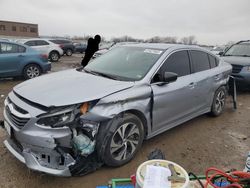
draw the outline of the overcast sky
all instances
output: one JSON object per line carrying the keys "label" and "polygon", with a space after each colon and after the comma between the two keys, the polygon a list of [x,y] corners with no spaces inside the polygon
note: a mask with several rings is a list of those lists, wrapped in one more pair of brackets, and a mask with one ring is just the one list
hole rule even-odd
{"label": "overcast sky", "polygon": [[144,39],[156,36],[176,36],[180,38],[184,36],[195,35],[199,43],[208,44],[224,44],[230,41],[236,41],[244,39],[250,39],[250,0],[0,0],[0,20],[5,20],[35,23],[39,24],[39,35],[61,35],[80,36],[88,34],[93,35],[97,33],[109,39],[110,37],[127,35],[138,38]]}

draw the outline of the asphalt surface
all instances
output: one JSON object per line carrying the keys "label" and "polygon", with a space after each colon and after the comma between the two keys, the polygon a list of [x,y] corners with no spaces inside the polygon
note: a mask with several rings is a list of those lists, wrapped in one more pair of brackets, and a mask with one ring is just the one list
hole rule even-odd
{"label": "asphalt surface", "polygon": [[[43,174],[29,170],[25,165],[21,163],[7,151],[3,144],[4,139],[7,137],[6,131],[0,128],[0,187],[18,188],[27,187],[49,187],[53,188],[60,187],[72,187],[93,188],[99,185],[104,185],[112,178],[125,178],[136,172],[136,168],[147,159],[148,154],[156,148],[161,149],[166,156],[167,160],[173,161],[184,167],[189,172],[193,172],[197,174],[204,174],[207,167],[213,166],[225,170],[234,169],[243,170],[247,154],[250,149],[250,92],[240,92],[238,96],[238,107],[237,111],[232,110],[231,98],[228,98],[225,112],[219,117],[215,118],[204,115],[194,119],[144,142],[142,147],[134,159],[128,164],[118,168],[110,168],[105,166],[95,172],[85,176],[80,177],[62,178]],[[63,70],[77,67],[80,63],[82,54],[75,54],[71,57],[62,57],[60,61],[52,64],[52,72]],[[25,80],[2,79],[0,82],[0,119],[3,119],[3,103],[4,99],[14,86]]]}

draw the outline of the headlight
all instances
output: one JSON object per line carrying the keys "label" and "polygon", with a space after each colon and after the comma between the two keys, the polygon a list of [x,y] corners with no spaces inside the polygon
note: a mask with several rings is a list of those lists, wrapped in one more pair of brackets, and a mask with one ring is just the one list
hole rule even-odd
{"label": "headlight", "polygon": [[73,109],[69,109],[67,110],[66,110],[51,114],[47,115],[44,116],[40,118],[37,122],[37,124],[45,126],[58,127],[63,126],[68,123],[72,122],[74,119]]}
{"label": "headlight", "polygon": [[87,102],[69,107],[63,110],[51,112],[45,115],[40,116],[40,118],[37,122],[37,124],[45,126],[57,127],[61,127],[66,125],[74,121],[77,115],[83,115],[87,113],[98,101],[99,100],[94,100],[96,101]]}

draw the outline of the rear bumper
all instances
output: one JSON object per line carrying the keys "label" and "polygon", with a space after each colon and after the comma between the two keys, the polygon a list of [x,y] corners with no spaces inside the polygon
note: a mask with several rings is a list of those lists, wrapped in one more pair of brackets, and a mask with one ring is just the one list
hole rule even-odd
{"label": "rear bumper", "polygon": [[46,63],[46,64],[42,66],[42,72],[45,73],[49,71],[51,71],[51,62],[50,62]]}

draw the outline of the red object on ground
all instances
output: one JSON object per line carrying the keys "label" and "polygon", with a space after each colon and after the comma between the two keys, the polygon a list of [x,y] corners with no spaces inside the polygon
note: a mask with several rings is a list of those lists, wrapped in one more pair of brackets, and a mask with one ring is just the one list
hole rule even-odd
{"label": "red object on ground", "polygon": [[135,175],[131,175],[130,179],[131,178],[132,185],[133,184],[135,187],[136,183],[136,175],[134,174]]}
{"label": "red object on ground", "polygon": [[[239,171],[234,171],[230,173],[226,173],[216,168],[212,167],[206,170],[206,177],[207,183],[205,184],[205,188],[207,188],[208,185],[210,185],[214,188],[220,188],[212,183],[212,179],[219,175],[224,177],[227,178],[228,181],[232,183],[231,184],[227,186],[223,187],[224,188],[231,188],[235,187],[237,188],[241,188],[243,187],[239,184],[240,182],[240,178],[250,178],[250,173]],[[210,176],[209,177],[209,172],[213,172],[215,173]]]}

